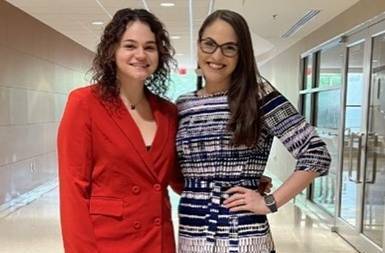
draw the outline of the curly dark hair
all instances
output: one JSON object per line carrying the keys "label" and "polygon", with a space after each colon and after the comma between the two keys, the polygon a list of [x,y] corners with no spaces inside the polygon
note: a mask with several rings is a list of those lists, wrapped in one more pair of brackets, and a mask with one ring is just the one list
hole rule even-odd
{"label": "curly dark hair", "polygon": [[176,62],[173,58],[175,51],[170,42],[169,35],[164,26],[153,14],[143,9],[134,9],[127,8],[117,11],[110,22],[105,28],[102,36],[100,42],[97,47],[97,52],[90,70],[92,74],[92,82],[96,83],[100,88],[101,96],[106,101],[114,100],[119,94],[120,86],[116,77],[117,69],[115,61],[115,52],[125,31],[127,26],[130,22],[139,21],[148,25],[155,36],[159,58],[158,67],[148,80],[146,80],[146,87],[155,94],[163,96],[167,90],[167,82],[170,77],[170,72],[172,67],[176,66]]}

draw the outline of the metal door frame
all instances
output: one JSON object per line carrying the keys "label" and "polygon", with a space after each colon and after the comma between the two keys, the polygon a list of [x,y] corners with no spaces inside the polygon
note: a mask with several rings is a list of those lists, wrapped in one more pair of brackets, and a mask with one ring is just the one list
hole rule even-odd
{"label": "metal door frame", "polygon": [[[385,232],[382,233],[384,238],[382,247],[380,247],[363,234],[363,212],[364,208],[366,163],[367,149],[367,137],[369,121],[370,91],[372,78],[371,75],[371,65],[373,38],[385,32],[385,19],[359,32],[348,37],[342,37],[341,42],[344,46],[344,58],[343,85],[341,91],[341,104],[343,108],[341,115],[339,132],[340,136],[339,143],[339,168],[337,176],[337,203],[335,216],[336,220],[334,230],[360,251],[367,253],[385,253]],[[360,174],[359,181],[363,182],[359,184],[357,189],[359,198],[357,200],[360,207],[357,211],[357,228],[351,225],[341,218],[341,202],[342,182],[343,162],[344,140],[345,125],[347,81],[348,66],[347,65],[349,61],[348,56],[348,48],[363,42],[364,44],[364,55],[363,70],[364,90],[365,92],[362,103],[362,120],[363,124],[361,133],[364,134],[362,140],[360,166]]]}

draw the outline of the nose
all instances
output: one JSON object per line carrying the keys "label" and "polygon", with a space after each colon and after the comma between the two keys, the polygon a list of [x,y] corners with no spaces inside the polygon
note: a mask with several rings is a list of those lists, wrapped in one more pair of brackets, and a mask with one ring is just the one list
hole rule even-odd
{"label": "nose", "polygon": [[220,47],[217,47],[215,51],[212,53],[212,57],[215,59],[220,59],[223,55]]}
{"label": "nose", "polygon": [[136,52],[135,57],[139,59],[144,59],[146,56],[144,48],[140,47],[139,47]]}

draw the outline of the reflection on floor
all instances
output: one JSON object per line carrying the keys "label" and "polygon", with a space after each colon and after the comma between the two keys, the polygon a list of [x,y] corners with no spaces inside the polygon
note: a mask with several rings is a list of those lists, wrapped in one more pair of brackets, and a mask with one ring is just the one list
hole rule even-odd
{"label": "reflection on floor", "polygon": [[[58,211],[57,188],[41,196],[42,197],[26,206],[17,210],[6,217],[0,219],[0,253],[59,253],[63,252],[61,242],[58,217],[59,215]],[[277,252],[280,253],[352,253],[357,252],[336,234],[331,232],[327,227],[321,225],[317,219],[313,219],[306,215],[297,207],[292,204],[288,204],[277,213],[270,216],[270,220],[274,237],[276,242]],[[177,198],[172,195],[173,206],[177,202]],[[173,217],[177,214],[174,212]]]}
{"label": "reflection on floor", "polygon": [[351,246],[335,233],[332,233],[328,227],[320,222],[314,214],[310,216],[306,214],[299,208],[291,203],[289,203],[275,214],[271,215],[269,219],[271,224],[273,236],[275,240],[278,253],[292,253],[296,252],[311,253],[327,253],[331,252],[336,253],[352,253],[357,251],[351,247]]}

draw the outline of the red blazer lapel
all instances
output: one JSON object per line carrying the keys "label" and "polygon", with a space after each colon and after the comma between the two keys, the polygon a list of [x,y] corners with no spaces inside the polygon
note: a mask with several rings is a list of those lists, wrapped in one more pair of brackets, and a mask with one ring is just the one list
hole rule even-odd
{"label": "red blazer lapel", "polygon": [[143,161],[149,172],[155,179],[161,180],[163,176],[162,166],[157,165],[156,160],[161,158],[164,154],[164,149],[166,146],[169,138],[175,138],[170,135],[171,120],[175,120],[174,118],[170,118],[171,113],[166,110],[170,109],[166,102],[164,102],[156,96],[149,92],[148,95],[149,102],[157,125],[157,129],[150,152],[147,151],[138,127],[125,107],[121,99],[119,99],[114,103],[103,102],[97,99],[101,103],[105,110],[115,123],[118,128],[122,131],[133,148]]}
{"label": "red blazer lapel", "polygon": [[149,99],[153,113],[155,119],[157,124],[157,131],[154,139],[152,145],[150,152],[148,152],[148,159],[152,161],[154,165],[153,168],[157,176],[160,181],[165,176],[163,175],[169,168],[163,168],[164,166],[159,165],[158,162],[163,161],[167,147],[166,146],[169,140],[170,136],[170,125],[171,123],[170,112],[168,112],[164,102],[156,96],[152,95]]}
{"label": "red blazer lapel", "polygon": [[152,151],[162,150],[165,144],[166,144],[169,137],[169,132],[170,122],[169,113],[165,111],[166,108],[162,106],[160,99],[153,95],[151,95],[150,97],[149,95],[149,100],[157,126],[157,130],[152,146]]}
{"label": "red blazer lapel", "polygon": [[136,152],[142,159],[145,165],[152,176],[156,179],[158,178],[155,172],[152,168],[154,167],[151,157],[147,151],[145,145],[141,136],[138,128],[136,124],[120,99],[118,99],[115,103],[111,103],[101,102],[103,106],[116,125],[123,133],[131,144],[131,145]]}

